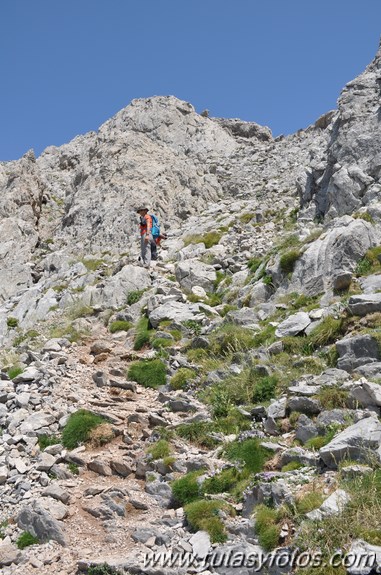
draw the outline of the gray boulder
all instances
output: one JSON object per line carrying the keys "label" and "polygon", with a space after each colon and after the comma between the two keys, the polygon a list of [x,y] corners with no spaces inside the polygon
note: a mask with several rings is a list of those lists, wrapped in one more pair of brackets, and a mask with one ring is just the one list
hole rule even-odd
{"label": "gray boulder", "polygon": [[328,444],[320,449],[319,454],[326,466],[335,470],[342,459],[350,459],[367,463],[373,460],[380,460],[381,450],[380,452],[381,436],[381,425],[376,416],[371,416],[363,419],[347,428],[335,436],[333,440]]}
{"label": "gray boulder", "polygon": [[312,322],[308,314],[304,312],[299,312],[290,316],[279,325],[276,330],[275,335],[278,337],[293,336],[297,335],[305,330],[307,326]]}
{"label": "gray boulder", "polygon": [[17,518],[17,523],[19,527],[25,531],[29,531],[33,535],[38,538],[40,542],[46,542],[50,540],[56,540],[62,547],[66,545],[64,534],[59,522],[51,516],[49,512],[44,509],[35,501],[31,507],[26,507],[21,510]]}
{"label": "gray boulder", "polygon": [[155,308],[149,315],[150,324],[155,328],[159,326],[160,322],[164,320],[174,320],[178,323],[182,323],[189,320],[200,318],[199,309],[199,304],[191,304],[174,301],[169,301]]}
{"label": "gray boulder", "polygon": [[375,293],[371,294],[356,295],[351,296],[348,303],[348,309],[351,314],[360,316],[364,316],[368,314],[381,311],[381,293]]}
{"label": "gray boulder", "polygon": [[338,368],[350,372],[360,366],[374,362],[379,361],[381,357],[378,341],[369,335],[359,335],[352,337],[347,337],[336,342],[336,347],[339,357],[337,364]]}
{"label": "gray boulder", "polygon": [[216,272],[213,266],[203,263],[196,259],[191,259],[178,263],[175,270],[176,278],[184,290],[191,292],[193,286],[200,286],[206,290],[204,291],[213,291],[215,281],[217,277]]}
{"label": "gray boulder", "polygon": [[352,219],[349,215],[334,221],[330,230],[312,243],[296,262],[289,289],[290,292],[300,292],[310,296],[317,295],[329,289],[333,289],[333,285],[338,275],[342,275],[343,271],[348,272],[353,272],[358,261],[363,257],[367,250],[378,244],[378,238],[373,226],[369,223],[359,219]]}

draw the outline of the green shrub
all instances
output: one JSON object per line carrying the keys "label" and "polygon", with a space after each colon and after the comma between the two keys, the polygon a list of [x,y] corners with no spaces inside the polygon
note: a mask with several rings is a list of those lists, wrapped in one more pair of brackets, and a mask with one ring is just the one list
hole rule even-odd
{"label": "green shrub", "polygon": [[128,378],[133,381],[135,381],[145,387],[156,388],[166,384],[166,368],[164,363],[158,359],[145,359],[147,360],[142,360],[132,363],[128,371]]}
{"label": "green shrub", "polygon": [[132,322],[121,320],[117,320],[112,322],[109,326],[109,330],[111,333],[115,333],[121,331],[129,331],[133,326]]}
{"label": "green shrub", "polygon": [[201,332],[202,326],[197,321],[193,320],[186,320],[182,322],[182,325],[195,335],[199,335]]}
{"label": "green shrub", "polygon": [[314,349],[328,345],[333,343],[344,335],[345,331],[343,318],[336,319],[331,316],[326,316],[322,321],[310,334],[308,337],[309,341]]}
{"label": "green shrub", "polygon": [[243,441],[234,441],[227,445],[224,451],[226,458],[232,462],[237,461],[243,464],[244,468],[245,468],[252,473],[257,473],[263,470],[264,465],[271,455],[265,448],[261,447],[259,438],[251,438]]}
{"label": "green shrub", "polygon": [[350,500],[341,510],[338,514],[327,516],[320,521],[304,521],[301,526],[295,544],[302,551],[320,548],[324,567],[304,569],[302,571],[309,575],[315,574],[320,575],[345,575],[346,570],[334,569],[328,572],[325,562],[329,560],[338,549],[348,549],[354,540],[361,539],[371,544],[379,545],[381,529],[381,471],[376,469],[373,473],[341,482],[340,486],[349,494]]}
{"label": "green shrub", "polygon": [[178,436],[199,446],[211,449],[216,446],[218,442],[215,437],[212,437],[211,433],[215,432],[215,428],[213,422],[195,422],[188,424],[181,424],[176,427],[176,433]]}
{"label": "green shrub", "polygon": [[297,470],[304,466],[299,462],[295,461],[293,461],[283,466],[281,470],[283,472],[284,472],[292,471]]}
{"label": "green shrub", "polygon": [[329,410],[339,408],[346,408],[348,401],[349,393],[347,390],[341,389],[336,386],[331,387],[324,387],[318,392],[317,396],[324,410]]}
{"label": "green shrub", "polygon": [[10,328],[15,328],[18,326],[18,322],[19,323],[17,318],[10,316],[7,319],[7,326]]}
{"label": "green shrub", "polygon": [[106,422],[105,418],[84,409],[81,409],[70,415],[70,416],[62,432],[62,444],[69,449],[73,449],[86,442],[90,437],[90,432],[99,425]]}
{"label": "green shrub", "polygon": [[166,338],[155,338],[151,340],[151,346],[156,350],[158,350],[172,346],[174,342],[170,339]]}
{"label": "green shrub", "polygon": [[149,343],[151,334],[150,329],[149,321],[147,317],[143,316],[139,321],[136,328],[136,333],[133,347],[135,351],[141,350],[143,347]]}
{"label": "green shrub", "polygon": [[138,302],[141,298],[144,293],[145,290],[136,290],[129,292],[129,293],[127,297],[127,305],[133,305],[133,304]]}
{"label": "green shrub", "polygon": [[50,436],[45,434],[43,434],[38,437],[38,444],[40,448],[41,451],[45,449],[46,447],[60,443],[60,438],[54,435]]}
{"label": "green shrub", "polygon": [[215,494],[229,492],[235,487],[237,483],[240,479],[240,474],[238,470],[234,467],[225,469],[219,473],[211,477],[206,479],[203,483],[201,487],[201,492],[203,495],[208,494]]}
{"label": "green shrub", "polygon": [[96,271],[103,263],[104,265],[104,260],[100,259],[92,258],[83,258],[82,261],[88,271]]}
{"label": "green shrub", "polygon": [[355,271],[355,274],[357,277],[366,275],[378,271],[381,267],[379,259],[378,259],[381,254],[381,246],[377,246],[368,250],[362,259],[358,261]]}
{"label": "green shrub", "polygon": [[9,520],[5,519],[0,524],[0,539],[4,539],[6,536],[6,534],[4,530],[5,529],[7,528],[9,524]]}
{"label": "green shrub", "polygon": [[280,267],[283,273],[292,273],[294,269],[296,261],[300,258],[301,254],[300,250],[294,249],[283,254],[280,258]]}
{"label": "green shrub", "polygon": [[308,493],[297,499],[295,503],[298,513],[303,514],[303,515],[313,510],[318,508],[323,504],[324,498],[322,494],[316,491],[312,491]]}
{"label": "green shrub", "polygon": [[254,403],[258,403],[266,401],[274,397],[276,390],[278,382],[276,376],[264,376],[260,377],[257,377],[255,385],[253,390],[252,399]]}
{"label": "green shrub", "polygon": [[17,547],[21,550],[22,550],[29,546],[39,543],[39,539],[27,531],[24,531],[19,537],[16,542]]}
{"label": "green shrub", "polygon": [[182,477],[174,481],[171,486],[174,499],[176,504],[182,506],[200,498],[200,486],[198,480],[199,476],[205,471],[201,470],[198,470],[189,473]]}
{"label": "green shrub", "polygon": [[260,331],[253,335],[253,347],[268,346],[272,344],[276,340],[275,333],[276,327],[272,325],[268,324]]}
{"label": "green shrub", "polygon": [[224,501],[214,500],[210,501],[204,500],[198,500],[187,504],[184,508],[186,518],[192,530],[196,531],[201,530],[208,532],[212,543],[221,543],[226,541],[227,537],[224,525],[220,516],[219,515],[220,510],[228,511],[232,509]]}
{"label": "green shrub", "polygon": [[187,368],[179,368],[175,374],[170,381],[171,388],[175,390],[184,389],[195,377],[195,371],[191,369]]}
{"label": "green shrub", "polygon": [[147,452],[151,455],[153,460],[162,459],[169,456],[170,454],[170,447],[168,441],[164,439],[160,439],[160,440],[148,449]]}
{"label": "green shrub", "polygon": [[69,462],[68,464],[68,468],[70,472],[74,475],[79,475],[79,466],[76,464],[72,462]]}
{"label": "green shrub", "polygon": [[245,351],[253,347],[253,334],[251,330],[234,324],[226,324],[211,335],[210,344],[212,353],[219,356],[241,351]]}
{"label": "green shrub", "polygon": [[252,213],[245,213],[240,216],[239,219],[243,224],[248,224],[252,220],[255,215],[255,214],[251,212]]}
{"label": "green shrub", "polygon": [[221,239],[222,235],[221,231],[211,231],[203,235],[199,234],[190,235],[184,238],[184,242],[185,246],[192,244],[200,243],[204,243],[206,248],[208,249],[219,243],[220,239]]}
{"label": "green shrub", "polygon": [[14,365],[8,369],[7,374],[10,379],[13,379],[19,375],[23,372],[23,368],[22,367],[18,365]]}
{"label": "green shrub", "polygon": [[319,436],[309,439],[305,444],[307,448],[311,449],[318,450],[332,441],[337,432],[340,428],[340,426],[336,424],[332,424],[327,430],[324,436]]}
{"label": "green shrub", "polygon": [[269,551],[273,550],[279,544],[280,526],[278,525],[279,517],[277,511],[263,504],[261,504],[256,507],[255,518],[255,529],[258,536],[259,543],[264,550]]}

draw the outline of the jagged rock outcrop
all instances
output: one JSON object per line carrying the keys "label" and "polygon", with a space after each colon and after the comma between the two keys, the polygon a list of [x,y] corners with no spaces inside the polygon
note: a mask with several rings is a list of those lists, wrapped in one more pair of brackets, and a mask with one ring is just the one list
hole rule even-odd
{"label": "jagged rock outcrop", "polygon": [[381,44],[376,57],[363,73],[346,85],[338,101],[338,111],[332,118],[330,128],[331,136],[326,150],[319,150],[308,167],[300,185],[303,206],[312,206],[308,213],[313,217],[325,216],[329,219],[346,214],[350,214],[365,206],[370,206],[378,215],[380,211],[379,200],[381,188],[379,181],[381,173],[381,158],[379,144],[381,137],[381,126],[380,122],[381,112],[380,104],[381,84]]}

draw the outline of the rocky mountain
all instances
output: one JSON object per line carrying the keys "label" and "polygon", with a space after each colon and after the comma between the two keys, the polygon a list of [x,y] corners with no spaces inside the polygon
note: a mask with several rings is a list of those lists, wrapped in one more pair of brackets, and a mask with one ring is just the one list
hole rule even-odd
{"label": "rocky mountain", "polygon": [[[274,138],[268,128],[234,119],[212,118],[173,96],[136,100],[99,128],[60,147],[48,147],[37,159],[31,150],[22,159],[0,164],[0,229],[2,235],[0,289],[0,560],[3,575],[87,573],[91,575],[210,573],[249,575],[253,573],[374,573],[381,560],[380,475],[381,443],[381,239],[380,128],[381,46],[372,64],[344,88],[337,107],[297,134]],[[169,238],[160,247],[160,259],[149,269],[140,267],[136,207],[144,202],[158,215]],[[321,559],[319,566],[302,568],[303,553]],[[326,567],[334,555],[338,568]]]}

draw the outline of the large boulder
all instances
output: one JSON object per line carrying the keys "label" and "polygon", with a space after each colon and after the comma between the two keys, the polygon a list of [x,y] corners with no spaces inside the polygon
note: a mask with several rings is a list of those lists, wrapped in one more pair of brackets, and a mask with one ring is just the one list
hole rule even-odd
{"label": "large boulder", "polygon": [[191,292],[193,286],[200,286],[207,291],[212,291],[217,277],[216,272],[213,266],[203,263],[196,259],[190,259],[181,262],[177,265],[175,270],[176,278],[184,290]]}
{"label": "large boulder", "polygon": [[370,223],[360,219],[356,219],[346,216],[333,221],[331,228],[311,244],[296,262],[289,289],[290,292],[300,292],[310,296],[317,295],[333,287],[335,279],[344,272],[353,272],[358,261],[363,257],[367,250],[378,244],[378,237],[374,227]]}
{"label": "large boulder", "polygon": [[369,335],[359,335],[357,336],[344,338],[336,342],[336,348],[339,356],[337,364],[338,368],[350,372],[360,366],[379,361],[381,357],[378,341]]}
{"label": "large boulder", "polygon": [[199,314],[199,304],[191,304],[174,301],[169,301],[161,305],[160,305],[149,314],[149,321],[153,328],[157,328],[162,320],[173,320],[179,323],[183,323],[184,321],[196,319]]}
{"label": "large boulder", "polygon": [[381,311],[381,293],[375,293],[371,294],[356,295],[351,296],[348,303],[348,309],[351,314],[360,316],[364,316],[368,314]]}
{"label": "large boulder", "polygon": [[100,305],[109,308],[118,308],[126,304],[128,294],[133,291],[143,290],[151,286],[151,280],[148,270],[138,266],[130,265],[126,265],[115,275],[108,279],[100,287],[90,287],[91,298],[89,302],[90,305]]}
{"label": "large boulder", "polygon": [[299,312],[292,315],[287,318],[287,319],[280,323],[276,330],[275,335],[278,337],[293,336],[297,335],[305,330],[307,326],[312,322],[308,314],[304,312]]}
{"label": "large boulder", "polygon": [[381,443],[381,424],[375,415],[363,419],[347,428],[334,437],[332,441],[325,446],[321,448],[319,454],[326,466],[335,470],[342,459],[351,459],[356,461],[371,462],[375,460],[379,461],[381,453],[380,447]]}
{"label": "large boulder", "polygon": [[62,547],[66,545],[64,534],[60,523],[47,511],[35,501],[32,506],[23,508],[20,512],[17,518],[17,523],[20,528],[31,533],[33,535],[41,542],[46,542],[50,540],[56,540]]}

